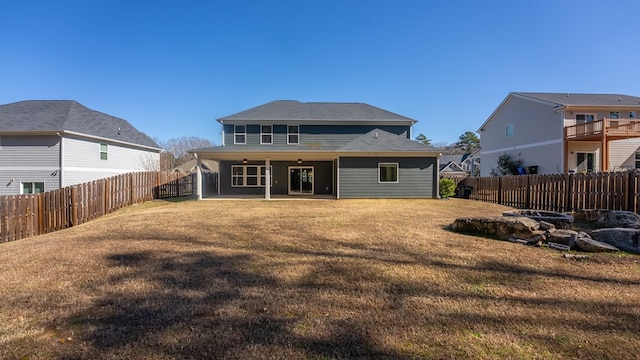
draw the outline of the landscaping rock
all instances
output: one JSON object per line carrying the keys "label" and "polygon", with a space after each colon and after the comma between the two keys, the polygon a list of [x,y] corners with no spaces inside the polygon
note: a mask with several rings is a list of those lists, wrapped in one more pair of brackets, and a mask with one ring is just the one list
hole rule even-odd
{"label": "landscaping rock", "polygon": [[573,215],[576,220],[581,220],[594,223],[601,227],[614,228],[627,228],[640,229],[640,215],[633,212],[601,209],[597,209],[595,210],[577,210]]}
{"label": "landscaping rock", "polygon": [[508,240],[512,237],[520,239],[528,239],[543,233],[539,228],[538,222],[532,219],[524,217],[506,216],[500,217],[480,217],[476,218],[470,217],[456,219],[454,223],[450,227],[453,231],[489,237],[502,240]]}
{"label": "landscaping rock", "polygon": [[620,249],[631,253],[640,254],[640,230],[636,229],[622,228],[607,228],[603,229],[598,229],[591,232],[591,237],[596,240],[612,245]]}
{"label": "landscaping rock", "polygon": [[568,214],[556,212],[524,209],[522,210],[512,210],[503,212],[503,216],[522,216],[527,217],[533,219],[537,221],[543,221],[547,223],[552,224],[559,229],[569,229],[573,225],[574,217]]}
{"label": "landscaping rock", "polygon": [[547,241],[556,243],[569,246],[571,245],[571,235],[575,235],[577,238],[578,232],[572,230],[562,229],[556,229],[556,230],[547,234]]}
{"label": "landscaping rock", "polygon": [[619,251],[619,249],[612,245],[585,237],[578,237],[576,240],[576,244],[578,248],[585,251],[596,252]]}

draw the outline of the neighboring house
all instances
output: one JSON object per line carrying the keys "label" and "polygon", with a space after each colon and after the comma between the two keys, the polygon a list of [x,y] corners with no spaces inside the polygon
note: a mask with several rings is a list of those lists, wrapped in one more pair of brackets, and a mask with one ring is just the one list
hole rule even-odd
{"label": "neighboring house", "polygon": [[[196,168],[198,164],[197,160],[193,159],[188,161],[185,163],[173,169],[174,172],[179,172],[194,173],[198,170]],[[218,173],[218,164],[216,161],[208,160],[202,160],[200,163],[201,167],[201,171],[209,172],[213,172]]]}
{"label": "neighboring house", "polygon": [[467,172],[463,168],[461,164],[463,160],[468,156],[466,155],[441,155],[439,163],[440,176],[466,176]]}
{"label": "neighboring house", "polygon": [[480,172],[481,163],[480,158],[480,148],[471,153],[466,155],[463,159],[460,164],[463,170],[468,174],[472,176],[479,176]]}
{"label": "neighboring house", "polygon": [[637,118],[640,108],[640,97],[614,94],[531,93],[516,92],[510,93],[479,129],[481,140],[481,176],[489,176],[492,169],[497,167],[497,158],[504,153],[509,154],[514,160],[521,159],[525,167],[537,168],[537,173],[554,173],[612,171],[640,168],[640,123]]}
{"label": "neighboring house", "polygon": [[149,137],[136,129],[125,120],[89,109],[75,101],[44,101],[32,100],[0,105],[0,195],[32,193],[42,192],[134,171],[155,170],[159,169],[159,155],[161,148]]}
{"label": "neighboring house", "polygon": [[232,115],[218,119],[223,127],[223,146],[191,150],[200,159],[209,159],[219,161],[219,171],[218,194],[230,196],[252,194],[270,198],[271,194],[290,195],[327,195],[337,198],[436,198],[438,194],[438,149],[411,140],[411,127],[417,121],[364,103],[331,103],[287,101],[275,101]]}

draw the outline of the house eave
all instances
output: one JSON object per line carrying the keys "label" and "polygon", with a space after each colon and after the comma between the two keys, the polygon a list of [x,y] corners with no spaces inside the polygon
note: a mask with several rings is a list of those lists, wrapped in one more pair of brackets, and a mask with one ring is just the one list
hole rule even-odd
{"label": "house eave", "polygon": [[271,125],[337,125],[364,125],[368,124],[372,125],[401,126],[411,126],[418,122],[417,120],[402,120],[380,119],[345,120],[333,119],[306,119],[302,120],[290,119],[247,119],[216,119],[220,124],[241,125],[254,125],[258,124]]}

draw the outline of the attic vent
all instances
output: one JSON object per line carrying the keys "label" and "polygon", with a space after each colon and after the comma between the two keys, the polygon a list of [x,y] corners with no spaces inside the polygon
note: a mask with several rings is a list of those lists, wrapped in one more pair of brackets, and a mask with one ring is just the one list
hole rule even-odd
{"label": "attic vent", "polygon": [[568,93],[567,92],[566,97],[569,97],[570,94]]}
{"label": "attic vent", "polygon": [[122,128],[118,127],[117,132],[118,135],[121,135],[121,129]]}
{"label": "attic vent", "polygon": [[379,135],[378,136],[378,132],[375,133],[375,138],[377,139]]}
{"label": "attic vent", "polygon": [[619,97],[618,101],[621,102],[621,97]]}

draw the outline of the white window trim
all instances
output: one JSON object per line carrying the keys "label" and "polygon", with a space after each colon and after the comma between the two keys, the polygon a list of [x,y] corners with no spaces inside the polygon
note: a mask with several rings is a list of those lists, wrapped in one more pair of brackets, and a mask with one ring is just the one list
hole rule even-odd
{"label": "white window trim", "polygon": [[[505,127],[505,138],[509,138],[514,136],[515,134],[515,125],[513,124],[507,124]],[[512,131],[511,135],[509,135],[507,130],[509,129],[510,127],[512,130]]]}
{"label": "white window trim", "polygon": [[[291,125],[287,125],[287,144],[299,144],[300,142],[300,125],[292,124]],[[298,141],[296,142],[291,142],[290,139],[290,135],[297,135]],[[290,127],[291,126],[296,126],[298,130],[297,133],[293,133],[289,131]]]}
{"label": "white window trim", "polygon": [[[234,125],[234,144],[246,144],[247,136],[247,125]],[[244,142],[238,142],[237,140],[237,136],[239,135],[243,135],[244,137]],[[244,127],[244,132],[242,133],[238,132],[237,129],[240,126]]]}
{"label": "white window trim", "polygon": [[[109,157],[109,147],[107,143],[99,143],[99,159],[102,161],[108,161]],[[104,153],[106,158],[104,159],[102,158],[102,154]],[[104,145],[105,147],[105,151],[102,150],[102,146]]]}
{"label": "white window trim", "polygon": [[[241,164],[243,165],[231,165],[231,187],[238,188],[245,188],[252,187],[250,188],[261,187],[265,187],[266,177],[262,175],[262,170],[266,166],[262,165]],[[242,179],[242,185],[233,185],[233,178],[237,175],[234,175],[234,168],[243,168]],[[259,180],[257,185],[247,185],[247,177],[257,177]],[[247,174],[247,167],[253,167],[257,168],[257,176]],[[274,187],[273,186],[273,168],[274,167],[270,166],[270,188]]]}
{"label": "white window trim", "polygon": [[[37,183],[41,183],[43,192],[46,192],[44,191],[45,187],[45,182],[38,181],[32,182],[28,182],[28,181],[26,182],[20,182],[20,194],[22,195],[26,194],[24,192],[24,184],[31,184],[33,189],[35,189],[35,184]],[[38,193],[34,193],[32,194],[36,194]]]}
{"label": "white window trim", "polygon": [[[377,178],[379,184],[392,184],[399,183],[399,163],[391,163],[387,162],[385,163],[378,163],[378,167]],[[396,169],[396,181],[381,181],[380,176],[380,170],[383,165],[395,165]]]}
{"label": "white window trim", "polygon": [[[260,143],[263,144],[273,144],[273,125],[260,125]],[[263,142],[263,136],[265,135],[269,135],[271,140],[270,142]],[[271,132],[267,133],[263,132],[263,128],[264,126],[268,126],[271,128]]]}

